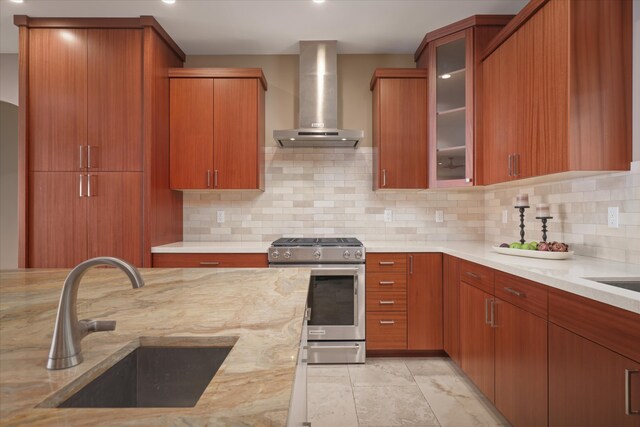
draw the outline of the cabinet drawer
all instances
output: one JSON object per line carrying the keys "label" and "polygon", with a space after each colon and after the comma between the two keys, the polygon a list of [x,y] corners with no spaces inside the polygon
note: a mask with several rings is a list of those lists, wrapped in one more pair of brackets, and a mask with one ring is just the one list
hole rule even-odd
{"label": "cabinet drawer", "polygon": [[488,267],[462,260],[459,262],[459,276],[461,281],[477,287],[491,294],[494,292],[494,270]]}
{"label": "cabinet drawer", "polygon": [[372,312],[383,312],[406,311],[407,305],[407,299],[406,292],[400,291],[376,292],[368,291],[366,295],[366,307],[367,313]]}
{"label": "cabinet drawer", "polygon": [[193,253],[191,254],[153,254],[153,268],[162,268],[268,268],[267,254],[259,253],[225,253],[221,254],[211,253]]}
{"label": "cabinet drawer", "polygon": [[366,272],[400,272],[405,273],[406,271],[407,257],[405,253],[378,253],[372,254],[368,253],[366,263]]}
{"label": "cabinet drawer", "polygon": [[407,281],[405,273],[368,273],[366,276],[366,286],[367,292],[401,291],[406,291],[406,283]]}
{"label": "cabinet drawer", "polygon": [[547,295],[547,290],[546,286],[518,277],[505,273],[499,272],[495,272],[495,295],[503,300],[546,319],[548,314]]}
{"label": "cabinet drawer", "polygon": [[366,327],[367,329],[366,334],[367,346],[367,350],[393,349],[407,349],[407,321],[406,312],[392,312],[390,313],[367,313]]}

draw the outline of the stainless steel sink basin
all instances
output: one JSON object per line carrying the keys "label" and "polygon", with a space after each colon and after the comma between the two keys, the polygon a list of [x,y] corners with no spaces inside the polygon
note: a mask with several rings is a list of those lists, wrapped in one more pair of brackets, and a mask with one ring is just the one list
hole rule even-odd
{"label": "stainless steel sink basin", "polygon": [[630,277],[632,278],[586,278],[589,280],[608,285],[637,292],[640,292],[640,278]]}

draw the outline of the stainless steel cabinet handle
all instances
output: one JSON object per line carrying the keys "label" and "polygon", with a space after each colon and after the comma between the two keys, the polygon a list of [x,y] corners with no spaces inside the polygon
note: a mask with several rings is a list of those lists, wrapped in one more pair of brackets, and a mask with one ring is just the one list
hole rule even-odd
{"label": "stainless steel cabinet handle", "polygon": [[93,166],[91,166],[92,162],[91,161],[91,156],[92,148],[89,144],[87,147],[87,169],[89,169]]}
{"label": "stainless steel cabinet handle", "polygon": [[495,299],[491,299],[490,302],[490,323],[489,323],[493,328],[497,327],[497,325],[495,321]]}
{"label": "stainless steel cabinet handle", "polygon": [[395,283],[395,281],[379,281],[379,285],[394,285]]}
{"label": "stainless steel cabinet handle", "polygon": [[210,188],[211,186],[211,171],[209,170],[207,170],[207,188]]}
{"label": "stainless steel cabinet handle", "polygon": [[508,176],[513,176],[512,163],[512,154],[509,154],[508,157]]}
{"label": "stainless steel cabinet handle", "polygon": [[89,174],[87,174],[87,197],[92,197],[91,186],[91,175]]}
{"label": "stainless steel cabinet handle", "polygon": [[485,298],[485,324],[490,324],[489,315],[489,309],[488,307],[490,299],[489,298]]}
{"label": "stainless steel cabinet handle", "polygon": [[395,265],[395,262],[391,261],[381,261],[380,260],[379,265]]}
{"label": "stainless steel cabinet handle", "polygon": [[79,169],[83,170],[83,147],[81,144],[79,147]]}
{"label": "stainless steel cabinet handle", "polygon": [[305,312],[305,320],[310,321],[311,319],[311,307],[308,307]]}
{"label": "stainless steel cabinet handle", "polygon": [[481,279],[481,276],[475,273],[467,271],[466,274],[466,275],[479,280]]}
{"label": "stainless steel cabinet handle", "polygon": [[218,186],[218,170],[214,170],[214,188],[217,188]]}
{"label": "stainless steel cabinet handle", "polygon": [[526,293],[518,291],[514,289],[508,287],[504,287],[504,290],[512,294],[522,298],[526,298],[527,297]]}
{"label": "stainless steel cabinet handle", "polygon": [[409,274],[413,274],[413,255],[410,255],[409,258],[410,263]]}
{"label": "stainless steel cabinet handle", "polygon": [[391,320],[381,320],[380,319],[379,324],[384,325],[391,325],[395,324],[395,321]]}
{"label": "stainless steel cabinet handle", "polygon": [[386,169],[383,169],[382,172],[382,187],[386,187],[387,183],[387,176]]}
{"label": "stainless steel cabinet handle", "polygon": [[83,190],[83,176],[81,173],[79,176],[79,197],[84,197]]}
{"label": "stainless steel cabinet handle", "polygon": [[391,300],[379,300],[379,304],[382,305],[391,305],[395,304],[395,301]]}
{"label": "stainless steel cabinet handle", "polygon": [[199,265],[203,265],[216,266],[220,264],[219,262],[212,261],[210,262],[204,261],[199,263],[201,264]]}
{"label": "stainless steel cabinet handle", "polygon": [[640,409],[636,410],[633,410],[631,402],[632,402],[631,397],[631,375],[636,374],[640,372],[640,370],[636,369],[633,370],[625,369],[625,415],[640,415]]}

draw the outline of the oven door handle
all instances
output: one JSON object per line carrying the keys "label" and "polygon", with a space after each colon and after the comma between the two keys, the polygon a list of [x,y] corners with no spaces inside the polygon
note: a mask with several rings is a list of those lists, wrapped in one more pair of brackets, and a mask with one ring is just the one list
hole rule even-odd
{"label": "oven door handle", "polygon": [[340,349],[349,350],[360,350],[360,346],[359,344],[355,344],[353,345],[347,345],[343,346],[339,345],[335,346],[310,346],[309,345],[308,350],[317,350],[321,349],[334,350]]}
{"label": "oven door handle", "polygon": [[352,275],[357,278],[358,276],[358,268],[324,268],[318,269],[312,268],[311,273],[311,277],[320,276],[335,276]]}

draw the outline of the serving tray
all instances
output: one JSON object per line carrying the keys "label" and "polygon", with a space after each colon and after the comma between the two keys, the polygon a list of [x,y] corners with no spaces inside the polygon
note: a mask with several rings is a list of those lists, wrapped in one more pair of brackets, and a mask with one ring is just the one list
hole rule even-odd
{"label": "serving tray", "polygon": [[568,259],[572,257],[574,253],[573,251],[563,252],[537,251],[520,249],[506,248],[497,246],[493,246],[492,249],[497,252],[502,254],[509,255],[525,257],[544,259],[557,260],[561,260]]}

